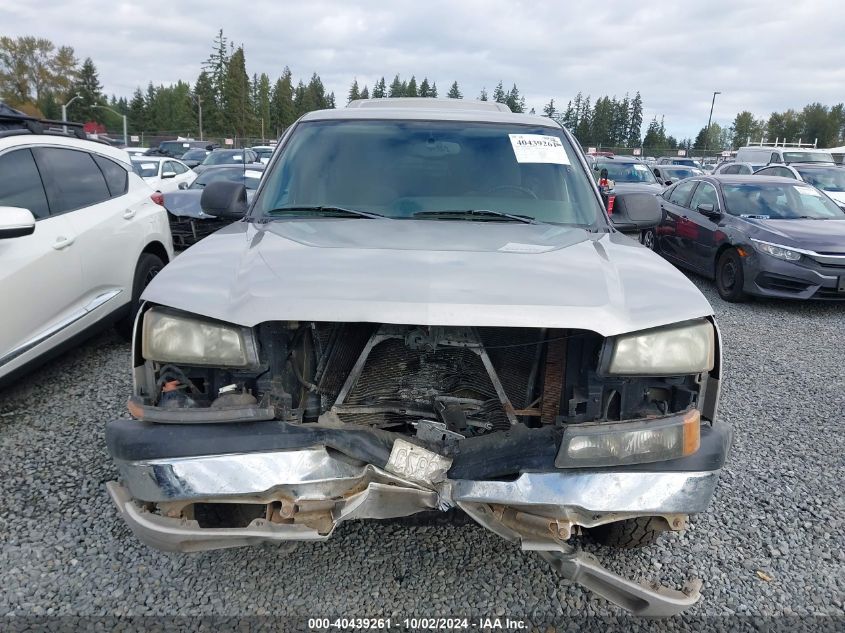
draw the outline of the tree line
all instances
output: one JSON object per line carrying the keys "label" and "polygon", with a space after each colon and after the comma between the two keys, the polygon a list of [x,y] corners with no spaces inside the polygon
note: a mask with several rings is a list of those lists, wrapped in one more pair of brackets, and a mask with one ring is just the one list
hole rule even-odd
{"label": "tree line", "polygon": [[[169,85],[138,87],[130,98],[104,95],[95,64],[89,57],[80,63],[72,46],[55,46],[49,39],[26,36],[15,38],[0,36],[0,99],[27,113],[52,119],[61,118],[61,105],[78,96],[68,107],[68,120],[103,123],[115,130],[121,124],[117,116],[102,105],[127,115],[129,132],[177,135],[202,135],[210,137],[275,138],[305,112],[337,106],[335,94],[327,90],[317,72],[307,79],[295,79],[286,65],[275,82],[265,73],[248,75],[244,47],[235,45],[220,30],[214,39],[210,53],[193,85],[181,80]],[[768,119],[757,119],[749,110],[738,113],[730,127],[715,123],[701,129],[695,139],[678,139],[667,133],[664,118],[653,116],[644,129],[642,94],[593,97],[579,93],[560,110],[552,97],[540,113],[561,123],[585,146],[673,149],[677,148],[719,150],[743,146],[748,139],[817,142],[823,148],[845,143],[845,105],[809,104],[802,109],[771,113]],[[353,79],[345,100],[392,97],[440,97],[437,83],[425,76],[419,81],[415,74],[406,79],[397,74],[389,84],[383,76],[370,87]],[[490,93],[483,87],[476,99],[506,104],[513,112],[526,112],[526,101],[515,83],[508,90],[500,80]],[[465,98],[458,81],[453,81],[444,95],[449,98]]]}

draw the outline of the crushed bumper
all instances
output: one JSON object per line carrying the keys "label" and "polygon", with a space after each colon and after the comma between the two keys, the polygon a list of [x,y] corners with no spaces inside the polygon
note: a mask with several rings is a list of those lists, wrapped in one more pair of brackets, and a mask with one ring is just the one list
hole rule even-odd
{"label": "crushed bumper", "polygon": [[[336,526],[346,520],[398,518],[425,511],[458,508],[498,535],[546,558],[559,573],[588,587],[630,611],[644,615],[672,615],[698,601],[698,586],[694,583],[680,592],[657,586],[634,583],[612,573],[566,542],[575,530],[640,516],[662,516],[673,530],[683,528],[687,515],[703,512],[711,500],[731,439],[728,426],[718,425],[702,436],[701,453],[676,461],[630,467],[570,470],[548,467],[523,471],[512,477],[468,477],[475,462],[457,463],[430,481],[421,481],[391,468],[392,454],[384,454],[388,437],[359,437],[342,453],[338,439],[329,433],[320,445],[304,445],[314,440],[294,430],[282,442],[266,423],[257,423],[265,450],[240,450],[229,442],[230,452],[208,452],[218,444],[191,428],[197,443],[183,445],[183,456],[173,449],[178,427],[121,420],[107,427],[107,440],[123,481],[106,485],[122,517],[140,540],[156,549],[187,552],[264,543],[329,539]],[[261,511],[251,521],[235,526],[201,525],[190,509],[203,504],[244,504]],[[162,442],[145,435],[131,435],[142,427]],[[114,438],[129,428],[125,443]],[[357,451],[370,457],[362,459],[349,455]]]}

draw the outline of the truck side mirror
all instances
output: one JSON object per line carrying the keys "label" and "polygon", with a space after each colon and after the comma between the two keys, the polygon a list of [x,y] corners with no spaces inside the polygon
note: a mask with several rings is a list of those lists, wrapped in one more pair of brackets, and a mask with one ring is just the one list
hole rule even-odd
{"label": "truck side mirror", "polygon": [[205,213],[219,218],[240,219],[245,215],[248,206],[246,188],[243,184],[229,181],[218,181],[207,184],[202,193],[200,201],[201,208]]}
{"label": "truck side mirror", "polygon": [[615,228],[623,232],[638,233],[643,230],[658,226],[662,220],[662,211],[658,199],[653,193],[638,193],[617,194],[614,204],[613,212],[610,218]]}

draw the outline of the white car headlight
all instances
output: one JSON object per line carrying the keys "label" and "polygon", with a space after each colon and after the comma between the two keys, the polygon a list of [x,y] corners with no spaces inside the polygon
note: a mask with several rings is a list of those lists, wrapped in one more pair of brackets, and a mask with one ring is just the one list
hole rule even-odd
{"label": "white car headlight", "polygon": [[603,374],[610,375],[663,376],[676,376],[694,374],[712,370],[714,366],[715,356],[715,332],[711,321],[704,319],[685,323],[617,336],[607,340],[602,357]]}
{"label": "white car headlight", "polygon": [[791,261],[796,261],[801,259],[802,254],[798,251],[786,247],[753,239],[751,241],[756,249],[761,252],[782,260]]}
{"label": "white car headlight", "polygon": [[229,367],[246,367],[255,363],[257,358],[254,341],[248,329],[235,325],[219,323],[188,315],[178,314],[157,308],[152,308],[144,314],[141,351],[142,355],[145,359],[166,363],[180,363],[194,365]]}

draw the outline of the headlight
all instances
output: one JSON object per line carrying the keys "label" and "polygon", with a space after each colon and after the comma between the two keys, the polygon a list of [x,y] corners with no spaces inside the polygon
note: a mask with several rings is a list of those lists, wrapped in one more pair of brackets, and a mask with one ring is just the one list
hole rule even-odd
{"label": "headlight", "polygon": [[256,358],[254,341],[247,328],[234,325],[224,324],[154,308],[145,313],[142,332],[142,355],[145,359],[167,363],[182,363],[192,365],[206,365],[224,367],[246,367],[253,363]]}
{"label": "headlight", "polygon": [[801,259],[801,253],[787,247],[760,241],[753,239],[751,241],[756,249],[761,252],[776,258],[788,261],[796,261]]}
{"label": "headlight", "polygon": [[655,462],[687,456],[694,453],[700,448],[700,414],[696,409],[686,413],[656,420],[644,420],[636,422],[588,425],[571,425],[566,428],[561,446],[554,465],[560,468],[597,467]]}
{"label": "headlight", "polygon": [[608,338],[603,356],[603,373],[610,375],[662,376],[674,376],[695,374],[713,369],[715,353],[715,337],[713,325],[707,319]]}

